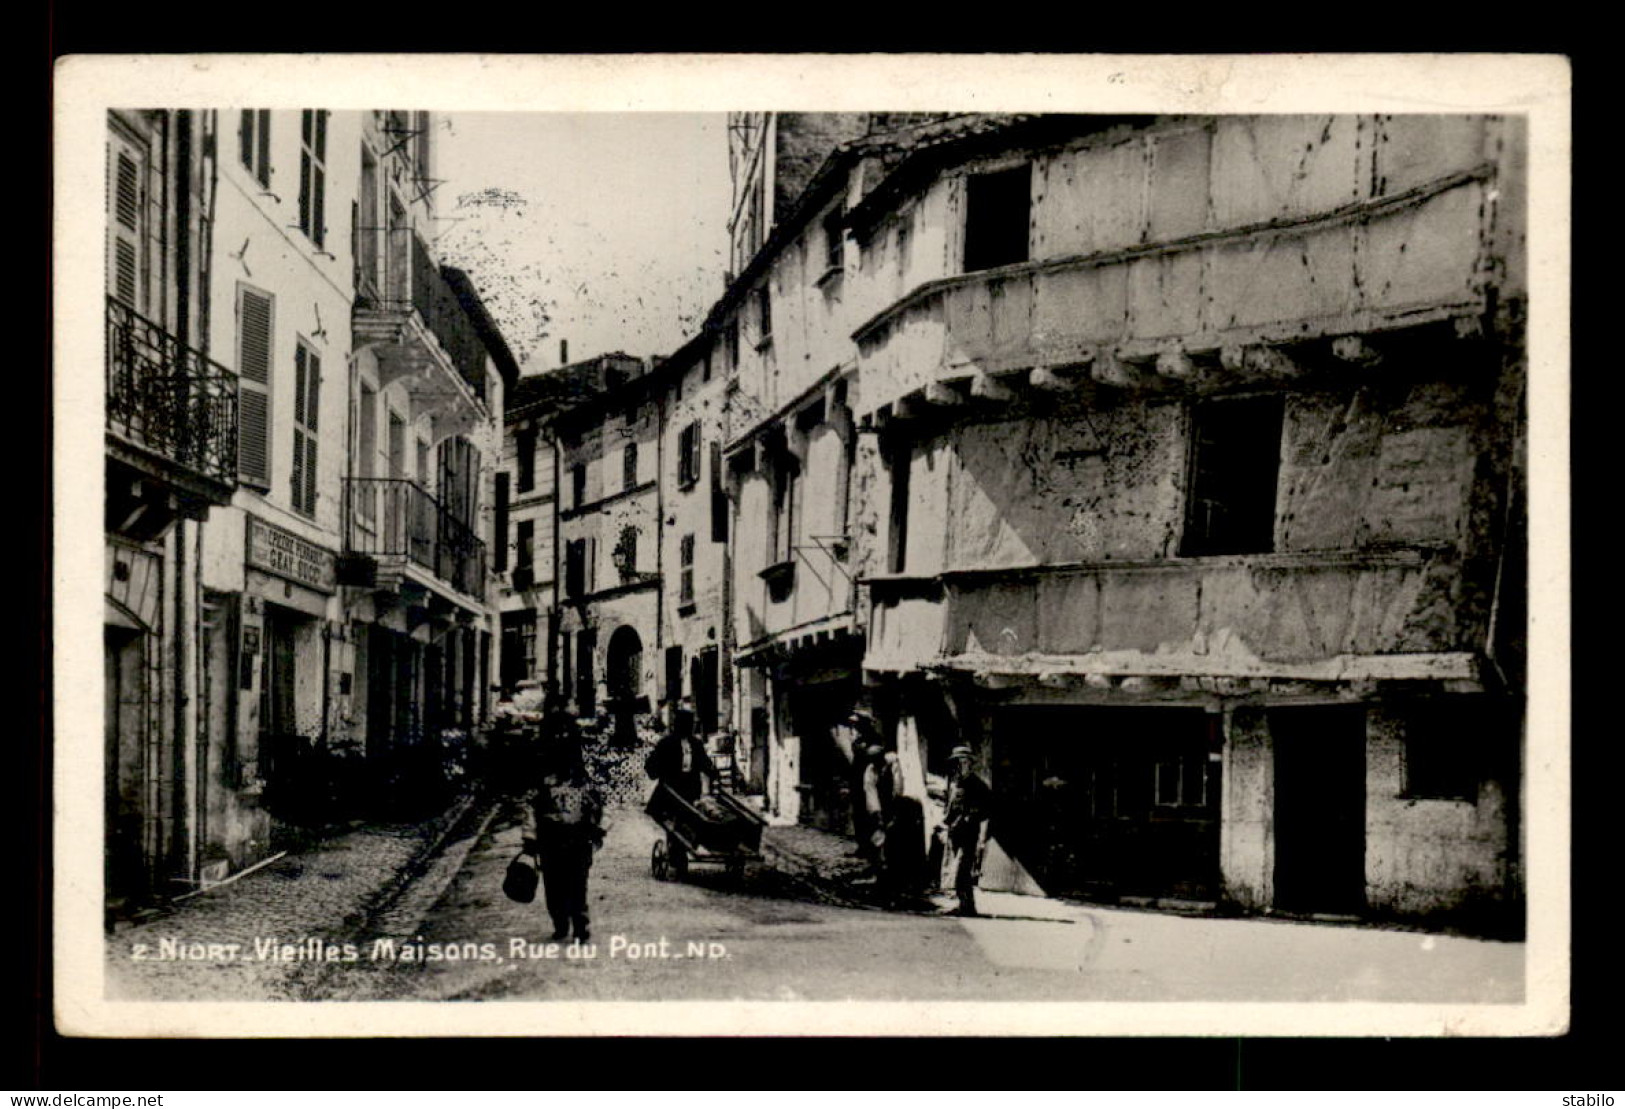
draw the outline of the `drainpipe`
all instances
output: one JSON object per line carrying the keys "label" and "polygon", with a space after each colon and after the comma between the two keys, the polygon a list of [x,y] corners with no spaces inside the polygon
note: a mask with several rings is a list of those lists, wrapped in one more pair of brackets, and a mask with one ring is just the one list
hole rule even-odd
{"label": "drainpipe", "polygon": [[562,476],[561,443],[556,422],[549,420],[547,425],[550,442],[554,475],[553,495],[550,505],[552,520],[551,534],[552,538],[551,597],[549,605],[549,632],[548,655],[549,681],[560,699],[569,699],[572,692],[557,687],[559,641],[562,635],[562,624],[559,600],[560,552],[560,505],[562,497]]}
{"label": "drainpipe", "polygon": [[[187,694],[188,644],[194,630],[188,626],[186,598],[188,526],[184,515],[176,521],[174,541],[174,622],[172,632],[173,701],[172,710],[172,780],[174,787],[171,803],[174,860],[184,882],[195,880],[195,821],[191,809],[196,793],[188,764],[189,744],[186,723],[190,701]],[[174,159],[176,326],[177,350],[187,349],[191,331],[189,319],[191,270],[189,252],[193,243],[188,225],[191,213],[191,111],[176,112]]]}

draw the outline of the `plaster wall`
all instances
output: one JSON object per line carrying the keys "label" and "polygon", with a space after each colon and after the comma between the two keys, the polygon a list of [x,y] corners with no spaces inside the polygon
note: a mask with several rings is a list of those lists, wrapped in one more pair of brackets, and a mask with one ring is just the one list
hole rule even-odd
{"label": "plaster wall", "polygon": [[1482,910],[1505,901],[1508,877],[1509,826],[1507,784],[1494,738],[1480,733],[1471,737],[1475,748],[1467,755],[1483,770],[1471,800],[1444,800],[1405,796],[1406,740],[1419,726],[1400,706],[1375,708],[1368,717],[1366,895],[1372,909],[1407,916],[1454,913],[1463,910]]}

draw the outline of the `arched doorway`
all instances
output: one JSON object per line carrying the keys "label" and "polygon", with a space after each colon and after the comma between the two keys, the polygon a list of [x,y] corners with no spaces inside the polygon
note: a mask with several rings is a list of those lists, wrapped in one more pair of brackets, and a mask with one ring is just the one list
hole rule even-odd
{"label": "arched doorway", "polygon": [[643,648],[641,638],[633,626],[621,625],[611,636],[606,653],[606,690],[608,698],[606,706],[613,720],[613,742],[618,746],[636,746],[635,714],[646,709],[641,703],[642,694]]}

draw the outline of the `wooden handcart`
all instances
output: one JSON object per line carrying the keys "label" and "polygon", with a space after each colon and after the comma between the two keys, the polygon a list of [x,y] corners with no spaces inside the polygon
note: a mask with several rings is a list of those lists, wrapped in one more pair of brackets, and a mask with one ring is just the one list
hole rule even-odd
{"label": "wooden handcart", "polygon": [[665,783],[658,783],[644,810],[665,830],[665,836],[654,843],[651,853],[652,876],[661,881],[682,881],[695,863],[720,865],[732,879],[741,878],[748,863],[761,861],[761,840],[766,821],[762,815],[728,792],[718,790],[691,803]]}

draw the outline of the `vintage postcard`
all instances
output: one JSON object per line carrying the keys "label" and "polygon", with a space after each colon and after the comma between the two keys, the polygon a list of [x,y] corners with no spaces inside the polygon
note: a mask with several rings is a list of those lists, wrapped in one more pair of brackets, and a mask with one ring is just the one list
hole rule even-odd
{"label": "vintage postcard", "polygon": [[1547,56],[642,55],[420,56],[70,56],[56,70],[55,1020],[62,1034],[103,1037],[817,1034],[1543,1036],[1569,1026],[1568,441],[1569,65]]}

